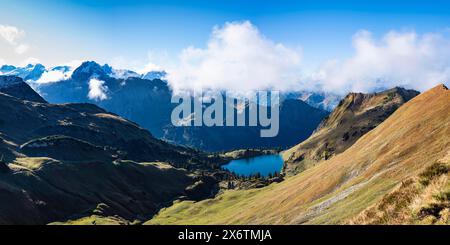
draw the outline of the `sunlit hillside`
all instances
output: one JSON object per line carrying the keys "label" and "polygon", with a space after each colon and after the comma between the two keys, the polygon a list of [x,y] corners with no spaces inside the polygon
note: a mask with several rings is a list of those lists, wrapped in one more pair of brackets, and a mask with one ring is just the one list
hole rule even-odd
{"label": "sunlit hillside", "polygon": [[379,202],[390,192],[402,185],[403,181],[423,175],[429,167],[440,161],[447,161],[450,148],[450,92],[444,85],[440,85],[421,94],[402,106],[384,122],[361,138],[351,147],[342,153],[278,184],[273,184],[262,189],[243,191],[228,191],[214,199],[205,200],[200,202],[177,202],[173,206],[163,210],[146,224],[303,224],[307,223],[320,224],[334,224],[347,222],[369,207]]}

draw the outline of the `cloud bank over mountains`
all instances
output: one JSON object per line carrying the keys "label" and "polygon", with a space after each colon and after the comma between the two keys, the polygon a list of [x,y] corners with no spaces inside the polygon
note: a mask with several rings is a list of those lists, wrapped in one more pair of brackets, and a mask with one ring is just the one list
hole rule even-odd
{"label": "cloud bank over mountains", "polygon": [[370,32],[363,30],[354,35],[353,40],[354,53],[350,58],[341,61],[337,60],[329,60],[311,76],[311,82],[316,83],[320,87],[327,91],[358,91],[367,92],[383,88],[387,88],[397,86],[403,86],[417,89],[422,91],[430,88],[439,83],[449,82],[450,76],[450,40],[445,38],[441,33],[431,33],[420,35],[413,31],[405,32],[401,32],[391,31],[383,36],[380,40],[375,39]]}
{"label": "cloud bank over mountains", "polygon": [[44,84],[49,83],[56,82],[69,79],[72,73],[73,72],[65,72],[61,70],[51,70],[49,71],[45,71],[41,76],[36,82],[36,83],[40,84]]}
{"label": "cloud bank over mountains", "polygon": [[83,62],[83,61],[78,60],[74,60],[70,62],[63,65],[59,67],[55,67],[51,69],[46,70],[36,82],[38,84],[43,84],[56,82],[69,79],[76,68],[80,66]]}
{"label": "cloud bank over mountains", "polygon": [[259,90],[272,89],[284,91],[289,90],[315,90],[345,94],[349,92],[370,92],[397,86],[402,86],[423,91],[430,88],[439,83],[448,82],[450,78],[450,40],[440,33],[429,33],[420,35],[413,31],[402,32],[390,31],[377,41],[369,31],[363,30],[359,31],[353,36],[352,43],[354,51],[349,58],[341,60],[331,59],[326,61],[312,73],[308,74],[302,73],[301,54],[298,50],[291,49],[280,43],[275,42],[267,38],[249,21],[227,23],[222,27],[215,27],[205,49],[190,47],[182,51],[177,67],[169,71],[167,78],[172,86],[176,89],[199,89],[244,90]]}
{"label": "cloud bank over mountains", "polygon": [[222,27],[214,27],[213,31],[205,49],[191,47],[184,49],[180,55],[178,65],[168,72],[167,79],[174,89],[197,89],[242,90],[269,89],[273,88],[283,90],[293,86],[298,80],[301,68],[300,64],[301,56],[299,51],[288,48],[282,44],[276,43],[262,35],[256,27],[248,21],[244,22],[233,22],[227,23]]}
{"label": "cloud bank over mountains", "polygon": [[[305,73],[303,64],[310,62],[303,58],[301,48],[294,48],[270,39],[248,20],[241,22],[228,22],[221,26],[214,27],[211,34],[204,47],[188,47],[182,50],[177,57],[170,57],[166,52],[159,55],[155,52],[147,54],[151,63],[134,62],[124,59],[112,60],[113,66],[124,65],[141,64],[133,69],[141,74],[145,71],[167,71],[166,79],[174,90],[195,90],[206,89],[239,91],[262,90],[298,91],[302,90],[331,92],[339,94],[350,92],[372,92],[396,86],[401,86],[424,91],[439,83],[448,83],[450,79],[450,39],[447,31],[420,34],[413,31],[391,31],[378,38],[366,30],[357,31],[351,40],[353,51],[345,58],[338,59],[329,54],[330,59],[326,60],[311,72]],[[0,51],[7,51],[7,55],[0,52],[0,65],[7,64],[11,55],[28,63],[36,63],[40,61],[32,57],[23,57],[29,46],[23,42],[25,31],[13,26],[0,24]],[[71,72],[56,70],[49,70],[44,73],[38,83],[46,83],[69,79]],[[102,89],[94,89],[95,98],[103,99]],[[93,82],[94,88],[100,88],[99,83]],[[77,67],[71,65],[72,71]],[[73,63],[81,64],[81,60]],[[332,36],[329,43],[332,45]]]}

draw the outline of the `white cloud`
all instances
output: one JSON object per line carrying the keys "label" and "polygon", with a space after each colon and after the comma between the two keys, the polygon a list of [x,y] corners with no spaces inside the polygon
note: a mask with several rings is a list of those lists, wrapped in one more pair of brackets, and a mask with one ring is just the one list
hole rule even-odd
{"label": "white cloud", "polygon": [[164,69],[160,66],[150,62],[151,63],[148,63],[144,66],[145,67],[136,71],[140,74],[145,74],[152,71],[163,71]]}
{"label": "white cloud", "polygon": [[21,30],[14,26],[0,25],[0,37],[4,39],[7,43],[13,47],[15,52],[20,55],[20,54],[24,54],[29,48],[29,46],[25,44],[19,42],[19,40],[23,38],[25,35],[25,31]]}
{"label": "white cloud", "polygon": [[72,61],[64,63],[64,64],[62,65],[67,66],[71,68],[71,70],[73,70],[79,67],[84,61],[82,60],[72,60]]}
{"label": "white cloud", "polygon": [[117,69],[134,70],[141,65],[137,60],[132,60],[128,59],[123,56],[117,56],[106,62],[114,68]]}
{"label": "white cloud", "polygon": [[27,58],[21,62],[20,66],[25,66],[29,64],[36,64],[40,63],[40,60],[38,58],[32,57],[28,57],[30,58]]}
{"label": "white cloud", "polygon": [[25,32],[24,31],[17,28],[18,27],[10,26],[0,25],[0,36],[10,44],[12,45],[16,45],[18,39],[23,37],[25,34]]}
{"label": "white cloud", "polygon": [[142,75],[144,75],[152,71],[164,71],[165,67],[169,67],[173,66],[170,57],[166,51],[148,51],[146,59],[129,59],[124,56],[117,56],[111,59],[108,63],[110,65],[114,68],[118,70],[130,70]]}
{"label": "white cloud", "polygon": [[377,89],[401,86],[417,89],[422,91],[430,88],[439,83],[448,82],[450,78],[450,41],[442,35],[438,33],[431,33],[420,35],[413,31],[405,32],[399,32],[393,31],[389,32],[380,40],[375,40],[370,32],[363,30],[354,35],[353,40],[353,45],[355,52],[350,58],[342,61],[336,60],[330,60],[323,65],[316,73],[312,74],[311,79],[325,91],[338,91],[342,93],[353,91],[369,92]]}
{"label": "white cloud", "polygon": [[108,87],[104,85],[104,81],[102,81],[94,78],[89,81],[89,89],[88,98],[94,100],[99,101],[108,99],[106,94],[108,90]]}
{"label": "white cloud", "polygon": [[215,27],[205,49],[190,47],[182,51],[178,65],[169,70],[167,78],[170,84],[175,90],[182,89],[211,89],[241,91],[247,91],[265,89],[274,89],[283,90],[288,89],[295,85],[299,77],[301,56],[299,51],[287,48],[282,44],[273,42],[262,35],[256,27],[247,21],[226,23],[223,27]]}
{"label": "white cloud", "polygon": [[67,62],[61,65],[63,66],[67,66],[68,70],[66,71],[62,70],[50,69],[44,72],[41,76],[36,82],[38,84],[43,84],[48,83],[57,82],[69,79],[72,75],[75,69],[79,67],[82,63],[84,61],[76,60],[72,60],[74,61]]}
{"label": "white cloud", "polygon": [[15,52],[18,54],[22,54],[26,52],[29,48],[29,46],[25,44],[20,44],[15,47]]}
{"label": "white cloud", "polygon": [[145,74],[149,72],[156,71],[165,71],[164,67],[168,68],[174,66],[173,61],[167,51],[163,50],[164,51],[159,51],[151,50],[147,52],[147,58],[148,60],[146,64],[137,70],[138,74]]}
{"label": "white cloud", "polygon": [[56,82],[69,79],[72,73],[73,72],[65,72],[57,70],[50,70],[52,71],[47,71],[43,73],[41,77],[36,81],[36,83],[41,84]]}

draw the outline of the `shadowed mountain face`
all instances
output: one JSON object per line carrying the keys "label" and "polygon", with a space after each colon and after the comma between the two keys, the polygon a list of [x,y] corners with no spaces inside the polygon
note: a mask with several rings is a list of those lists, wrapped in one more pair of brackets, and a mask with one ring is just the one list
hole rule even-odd
{"label": "shadowed mountain face", "polygon": [[[179,144],[185,145],[209,151],[219,151],[243,148],[267,147],[289,147],[308,137],[327,112],[312,108],[299,100],[287,99],[282,105],[280,118],[281,128],[280,134],[276,138],[264,139],[260,137],[260,128],[256,127],[183,127],[179,128],[173,126],[170,120],[171,112],[176,105],[170,103],[172,93],[166,82],[158,79],[166,74],[162,72],[154,72],[142,76],[128,71],[129,75],[118,76],[118,71],[107,65],[101,66],[94,62],[85,62],[72,73],[70,79],[62,81],[43,84],[33,84],[44,97],[52,103],[92,103],[138,123],[152,132],[153,136]],[[32,69],[3,67],[4,72],[17,73],[25,77]],[[96,88],[102,95],[89,93]]]}
{"label": "shadowed mountain face", "polygon": [[[85,62],[74,71],[70,79],[63,81],[52,83],[37,85],[37,89],[50,103],[92,103],[106,109],[132,121],[136,122],[150,131],[154,135],[159,138],[163,135],[162,127],[170,123],[170,116],[173,106],[170,102],[171,93],[166,83],[158,79],[152,80],[141,79],[137,77],[117,78],[111,75],[111,67],[107,66],[101,66],[94,62]],[[93,94],[89,92],[93,89],[97,89],[101,94]],[[92,83],[92,79],[98,80],[96,84]]]}
{"label": "shadowed mountain face", "polygon": [[27,143],[27,141],[54,135],[62,135],[85,141],[101,147],[114,149],[117,153],[119,158],[140,161],[166,161],[176,163],[178,158],[185,160],[187,149],[180,147],[176,147],[154,138],[149,132],[135,124],[116,115],[108,113],[104,110],[94,105],[88,104],[72,104],[56,105],[19,100],[4,94],[0,94],[0,104],[3,108],[0,112],[2,137],[19,145]]}
{"label": "shadowed mountain face", "polygon": [[27,84],[20,78],[19,77],[11,76],[0,76],[0,93],[2,93],[7,94],[22,100],[34,101],[35,102],[46,103],[46,101]]}
{"label": "shadowed mountain face", "polygon": [[286,162],[284,168],[285,173],[292,175],[305,170],[322,160],[326,160],[344,151],[356,142],[358,139],[381,123],[393,113],[400,106],[419,94],[417,91],[400,88],[394,88],[378,93],[368,94],[356,93],[352,93],[348,95],[340,102],[338,106],[319,126],[310,138],[289,150],[283,154]]}
{"label": "shadowed mountain face", "polygon": [[174,200],[182,197],[195,200],[208,197],[214,192],[216,180],[206,176],[201,176],[185,170],[172,168],[174,166],[189,169],[211,169],[213,160],[209,156],[184,147],[174,146],[155,138],[146,130],[136,124],[91,104],[49,104],[44,101],[40,103],[36,93],[19,79],[3,76],[0,85],[4,92],[11,92],[15,96],[0,93],[0,200],[8,200],[0,202],[0,224],[43,224],[82,217],[99,216],[103,218],[114,217],[124,223],[147,219],[162,207]]}
{"label": "shadowed mountain face", "polygon": [[[345,151],[277,184],[273,184],[257,190],[228,191],[212,199],[199,202],[180,202],[162,211],[147,224],[326,224],[355,223],[371,223],[388,212],[405,217],[415,217],[411,220],[405,219],[407,223],[433,223],[438,219],[444,220],[449,211],[448,202],[450,171],[450,91],[442,84],[415,97],[402,105],[384,121],[363,136]],[[383,223],[390,223],[395,216],[384,216]],[[419,185],[411,185],[418,176],[421,180]],[[416,193],[415,188],[421,189]]]}
{"label": "shadowed mountain face", "polygon": [[[260,127],[174,127],[171,122],[171,114],[176,104],[171,103],[172,92],[167,83],[159,79],[149,80],[134,76],[123,78],[112,75],[110,66],[101,66],[93,61],[84,63],[74,71],[70,79],[58,82],[36,85],[38,90],[42,96],[52,103],[93,103],[105,109],[137,123],[151,132],[154,136],[174,143],[188,146],[208,151],[218,151],[262,147],[266,148],[277,147],[285,148],[292,146],[296,143],[307,138],[313,131],[319,123],[329,112],[314,108],[300,100],[287,99],[282,104],[280,114],[280,133],[276,138],[260,138]],[[152,73],[144,76],[144,78],[160,78],[165,73]],[[95,87],[97,92],[101,92],[101,95],[93,96],[90,92]]]}
{"label": "shadowed mountain face", "polygon": [[195,147],[209,151],[218,151],[239,149],[252,148],[269,148],[286,147],[294,145],[298,142],[307,138],[320,122],[328,113],[322,110],[314,108],[300,100],[287,99],[281,102],[279,124],[279,132],[276,137],[266,138],[260,137],[260,132],[263,128],[259,126],[255,127],[244,126],[240,127],[166,127],[164,138],[171,142],[175,142],[184,145]]}
{"label": "shadowed mountain face", "polygon": [[119,216],[125,223],[150,217],[162,207],[175,198],[186,195],[185,189],[194,183],[195,179],[189,176],[186,171],[155,165],[138,163],[129,161],[103,162],[94,161],[72,162],[60,161],[49,158],[19,158],[14,162],[9,164],[10,172],[0,173],[0,200],[7,200],[0,203],[0,224],[45,224],[56,221],[63,221],[80,217],[95,215],[102,217]]}
{"label": "shadowed mountain face", "polygon": [[3,160],[4,162],[8,162],[13,160],[20,155],[16,150],[18,147],[18,146],[11,142],[9,142],[2,138],[5,136],[2,134],[0,134],[0,160]]}

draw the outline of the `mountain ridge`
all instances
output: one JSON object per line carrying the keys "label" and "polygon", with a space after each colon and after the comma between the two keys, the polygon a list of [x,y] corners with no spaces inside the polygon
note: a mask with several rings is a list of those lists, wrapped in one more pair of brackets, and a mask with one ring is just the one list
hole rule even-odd
{"label": "mountain ridge", "polygon": [[0,75],[0,92],[15,97],[19,99],[38,102],[41,103],[47,103],[46,101],[27,84],[20,78],[19,77],[11,76],[4,76]]}
{"label": "mountain ridge", "polygon": [[323,120],[315,130],[311,137],[292,148],[284,152],[283,156],[286,162],[282,171],[289,175],[293,175],[310,167],[323,160],[326,160],[346,150],[361,137],[384,121],[387,118],[400,106],[419,94],[419,92],[396,87],[382,92],[368,94],[358,93],[349,93],[339,104],[327,118]]}

